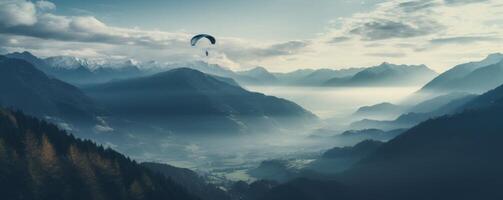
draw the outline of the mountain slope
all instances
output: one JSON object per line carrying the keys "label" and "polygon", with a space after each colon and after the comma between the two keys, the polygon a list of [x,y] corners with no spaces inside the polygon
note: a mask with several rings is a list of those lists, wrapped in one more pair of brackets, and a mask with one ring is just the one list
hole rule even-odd
{"label": "mountain slope", "polygon": [[23,60],[4,57],[0,55],[0,94],[0,105],[22,110],[27,113],[42,117],[58,118],[68,123],[83,125],[93,125],[96,116],[101,112],[101,108],[95,104],[93,100],[88,97],[77,88],[71,85],[56,79],[49,77],[29,63]]}
{"label": "mountain slope", "polygon": [[3,199],[37,199],[41,200],[64,199],[92,199],[115,200],[122,199],[126,200],[169,199],[191,200],[195,198],[190,195],[179,185],[142,167],[135,162],[112,150],[96,146],[94,143],[77,139],[60,130],[55,126],[17,112],[11,112],[0,109],[0,192]]}
{"label": "mountain slope", "polygon": [[[465,111],[459,114],[442,117],[424,122],[414,127],[392,140],[384,144],[366,158],[347,171],[339,175],[336,181],[301,181],[302,184],[291,183],[282,187],[288,187],[293,191],[302,191],[297,198],[289,198],[292,194],[284,192],[281,188],[273,189],[268,199],[409,199],[502,199],[503,195],[500,191],[501,183],[503,176],[503,160],[500,155],[503,150],[501,143],[503,139],[501,117],[503,113],[503,98],[483,98],[482,96],[491,97],[502,97],[503,86],[481,96],[473,101],[483,102],[489,106]],[[312,187],[316,185],[324,185],[325,189],[317,189]],[[348,197],[347,192],[358,191]],[[314,190],[318,194],[312,194]]]}
{"label": "mountain slope", "polygon": [[416,85],[420,85],[425,83],[430,80],[436,76],[436,72],[435,72],[424,65],[397,65],[384,62],[380,65],[368,68],[365,69],[355,74],[354,76],[342,78],[334,78],[326,81],[323,85],[332,86],[391,86]]}
{"label": "mountain slope", "polygon": [[238,86],[229,84],[214,77],[189,68],[179,68],[146,77],[112,82],[91,87],[86,90],[89,95],[105,105],[115,115],[126,119],[158,126],[175,131],[192,132],[223,133],[266,130],[273,127],[282,127],[287,128],[293,122],[307,122],[315,120],[315,116],[292,102],[274,97],[247,91]]}
{"label": "mountain slope", "polygon": [[402,113],[405,108],[405,106],[397,105],[386,102],[382,103],[381,103],[369,106],[365,106],[358,108],[356,112],[352,114],[354,115],[352,116],[369,118],[380,117],[395,116],[400,114],[401,113]]}
{"label": "mountain slope", "polygon": [[425,85],[421,90],[425,92],[432,91],[442,92],[443,91],[451,92],[455,91],[474,92],[484,92],[497,86],[503,83],[501,81],[503,76],[502,69],[503,54],[497,53],[490,55],[483,60],[476,62],[472,62],[458,65],[443,73]]}
{"label": "mountain slope", "polygon": [[263,84],[276,84],[278,80],[277,79],[272,73],[268,72],[265,68],[261,67],[255,67],[255,68],[245,71],[237,72],[238,74],[249,77],[255,79],[256,84],[260,83]]}
{"label": "mountain slope", "polygon": [[427,100],[412,107],[407,110],[402,114],[393,120],[379,120],[365,119],[351,123],[351,127],[354,129],[361,129],[376,128],[380,129],[387,130],[402,128],[408,128],[418,124],[423,121],[433,118],[438,117],[443,115],[452,114],[462,111],[466,104],[475,99],[478,96],[464,93],[453,93],[439,96],[432,99]]}
{"label": "mountain slope", "polygon": [[163,164],[148,162],[146,163],[142,163],[141,165],[153,171],[153,172],[157,172],[174,181],[184,187],[189,193],[194,195],[204,200],[229,200],[231,197],[224,191],[220,189],[215,186],[208,183],[194,171],[188,169],[175,167],[165,164]]}
{"label": "mountain slope", "polygon": [[323,83],[330,79],[337,78],[351,77],[352,76],[361,71],[365,69],[366,68],[350,68],[346,69],[341,69],[337,70],[329,69],[318,69],[308,74],[303,77],[299,78],[289,84],[299,85],[314,86],[318,86],[323,85]]}

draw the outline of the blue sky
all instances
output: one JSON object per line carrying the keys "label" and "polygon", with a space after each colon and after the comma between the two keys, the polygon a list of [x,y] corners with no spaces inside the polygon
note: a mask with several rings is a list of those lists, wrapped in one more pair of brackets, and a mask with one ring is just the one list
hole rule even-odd
{"label": "blue sky", "polygon": [[[163,63],[183,62],[201,60],[239,70],[262,66],[272,71],[290,71],[302,68],[342,68],[378,65],[383,62],[402,64],[425,64],[440,73],[456,64],[481,59],[491,53],[503,51],[503,2],[499,0],[365,0],[361,1],[347,0],[205,0],[151,0],[147,1],[117,0],[0,0],[0,53],[19,51],[29,51],[40,57],[64,55],[93,59],[134,59],[142,62],[155,61]],[[218,39],[217,45],[210,46],[211,56],[205,57],[202,52],[206,47],[191,47],[188,42],[193,35],[198,33],[210,33]]]}

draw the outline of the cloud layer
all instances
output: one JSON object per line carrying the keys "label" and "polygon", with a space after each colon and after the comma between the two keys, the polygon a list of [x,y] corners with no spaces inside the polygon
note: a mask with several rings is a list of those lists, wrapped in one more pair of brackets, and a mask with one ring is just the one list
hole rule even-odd
{"label": "cloud layer", "polygon": [[[202,59],[232,67],[247,67],[257,65],[263,65],[277,71],[287,71],[306,66],[319,67],[323,66],[348,67],[370,65],[384,61],[415,64],[427,64],[441,71],[454,64],[482,57],[486,54],[503,50],[500,44],[503,40],[503,3],[496,0],[412,0],[404,1],[392,0],[379,4],[374,10],[354,14],[350,17],[332,20],[333,24],[327,24],[327,31],[309,40],[263,42],[240,38],[218,36],[218,45],[212,46],[203,43],[195,48],[187,44],[193,33],[126,28],[109,25],[88,14],[80,16],[66,16],[54,14],[58,6],[48,1],[0,0],[0,52],[29,50],[40,56],[71,55],[82,57],[114,57],[133,58],[146,61],[155,60],[162,62],[175,62]],[[203,51],[208,48],[211,52],[211,58],[203,58]]]}

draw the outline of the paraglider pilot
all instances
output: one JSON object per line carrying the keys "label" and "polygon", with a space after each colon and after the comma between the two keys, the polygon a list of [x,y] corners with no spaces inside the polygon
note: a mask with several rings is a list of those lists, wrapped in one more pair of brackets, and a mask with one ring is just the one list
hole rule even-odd
{"label": "paraglider pilot", "polygon": [[[212,45],[215,45],[216,41],[216,40],[213,36],[206,34],[198,34],[191,38],[191,42],[190,40],[191,46],[196,46],[197,43],[200,39],[205,38],[209,40]],[[209,54],[208,50],[205,50],[206,57],[207,56],[209,56]]]}

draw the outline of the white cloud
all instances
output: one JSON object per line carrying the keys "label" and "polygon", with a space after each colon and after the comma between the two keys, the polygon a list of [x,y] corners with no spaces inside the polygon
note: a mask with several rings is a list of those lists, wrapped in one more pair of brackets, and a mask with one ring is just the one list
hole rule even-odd
{"label": "white cloud", "polygon": [[39,1],[36,2],[36,7],[41,10],[52,10],[56,8],[55,4],[51,2],[43,0]]}
{"label": "white cloud", "polygon": [[[136,28],[125,28],[110,26],[92,16],[61,16],[49,12],[57,6],[47,1],[39,1],[34,3],[22,0],[13,0],[0,7],[0,15],[11,16],[0,19],[4,26],[0,26],[0,37],[16,39],[18,43],[5,43],[4,49],[11,50],[28,50],[43,56],[50,56],[56,54],[90,57],[104,55],[109,56],[132,57],[143,60],[158,60],[162,62],[177,62],[198,59],[206,59],[212,63],[223,64],[230,68],[237,68],[251,61],[255,62],[259,60],[296,54],[307,45],[302,41],[292,41],[275,44],[266,44],[234,38],[219,37],[218,47],[209,47],[211,58],[205,58],[202,51],[204,44],[192,48],[187,42],[192,35],[191,33],[177,32],[169,32],[153,30],[143,30]],[[31,16],[30,20],[20,20],[20,16]],[[21,7],[27,7],[32,9],[18,10]]]}
{"label": "white cloud", "polygon": [[348,67],[373,65],[384,61],[411,64],[425,64],[441,71],[455,64],[480,58],[492,52],[503,51],[501,40],[503,36],[503,2],[496,0],[391,0],[380,4],[374,9],[368,12],[356,13],[349,17],[332,20],[336,26],[329,26],[329,31],[309,40],[266,42],[219,36],[217,46],[208,46],[210,57],[204,57],[204,44],[193,48],[187,43],[193,33],[127,28],[112,26],[101,21],[88,13],[83,16],[64,16],[50,13],[57,6],[47,1],[32,2],[21,0],[0,0],[0,43],[4,51],[16,51],[29,50],[40,56],[69,55],[84,57],[112,57],[133,58],[144,61],[155,60],[162,62],[177,62],[202,59],[232,68],[244,68],[257,65],[268,67],[274,71],[287,71],[302,67]]}
{"label": "white cloud", "polygon": [[369,12],[357,13],[350,17],[338,19],[333,21],[334,26],[325,34],[313,40],[311,49],[316,49],[316,52],[298,56],[296,61],[284,64],[292,66],[295,62],[299,66],[319,65],[344,67],[372,65],[384,61],[414,64],[425,64],[440,71],[459,63],[481,58],[490,53],[503,51],[502,41],[503,35],[503,20],[495,20],[503,18],[503,3],[495,0],[412,0],[406,1],[392,0],[380,4],[373,10]]}
{"label": "white cloud", "polygon": [[13,0],[0,0],[0,27],[10,27],[14,26],[25,25],[29,26],[34,24],[37,22],[36,11],[35,5],[32,3],[27,1]]}

